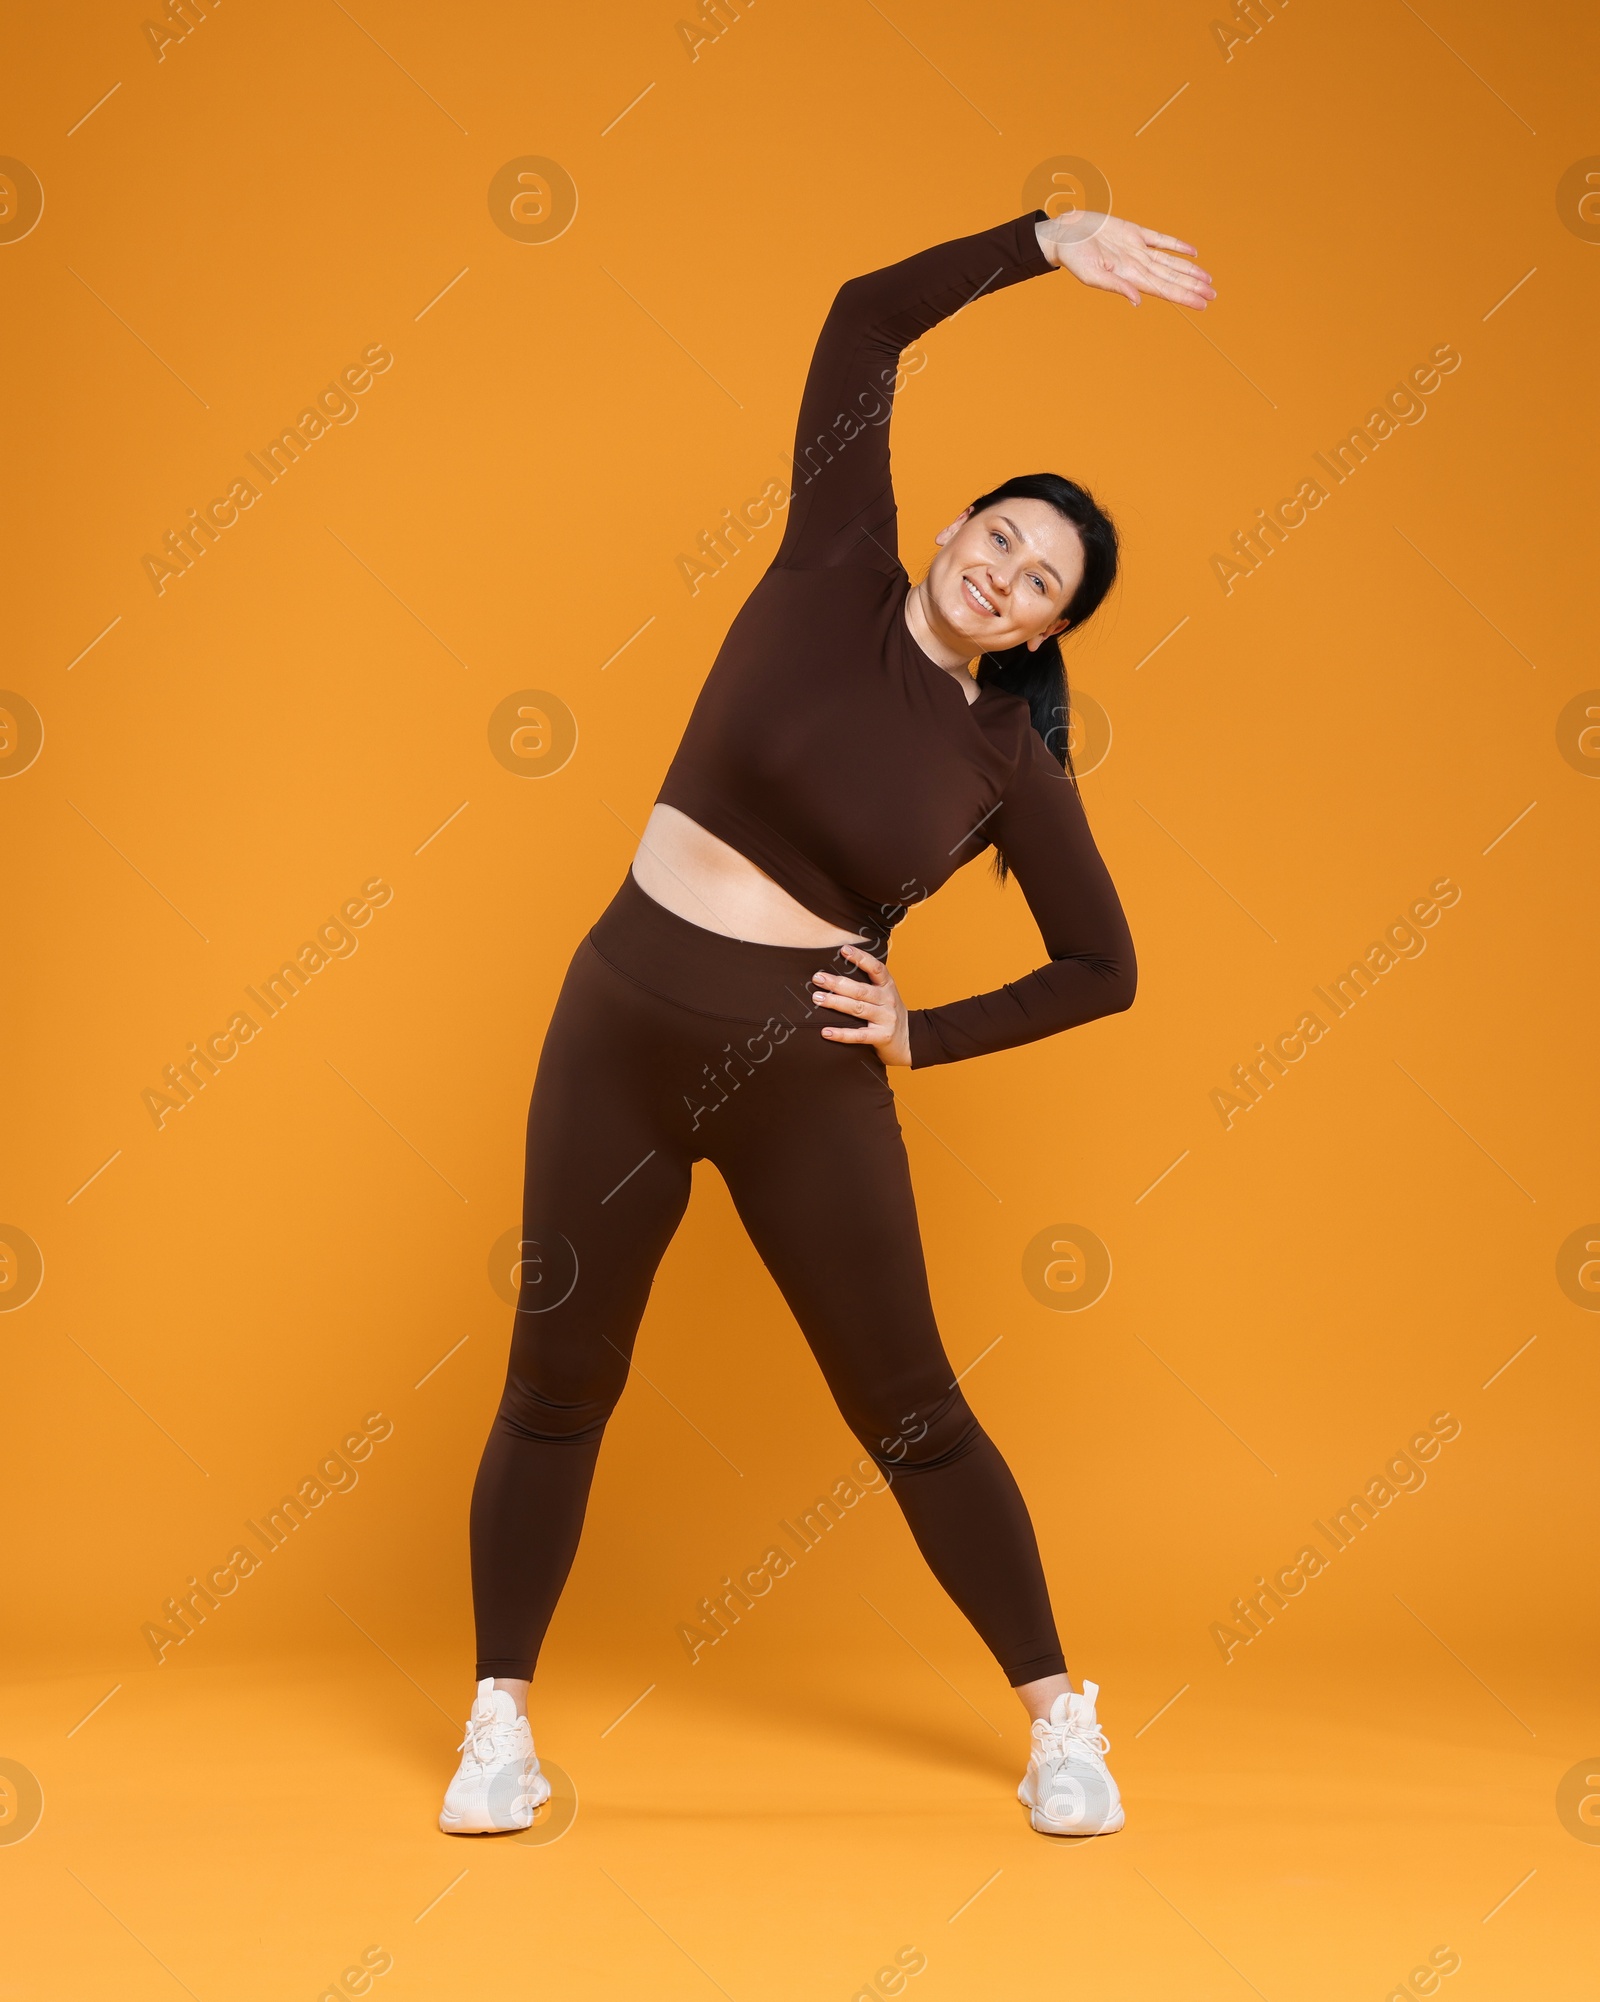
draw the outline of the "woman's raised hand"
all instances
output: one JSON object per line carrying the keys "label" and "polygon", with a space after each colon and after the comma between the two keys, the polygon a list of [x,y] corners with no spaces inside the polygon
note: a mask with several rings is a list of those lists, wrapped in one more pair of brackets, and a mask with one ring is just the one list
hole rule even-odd
{"label": "woman's raised hand", "polygon": [[1120,294],[1137,306],[1142,292],[1201,311],[1216,295],[1209,273],[1191,260],[1199,255],[1192,245],[1113,216],[1084,211],[1071,211],[1035,225],[1036,236],[1047,259],[1088,285]]}
{"label": "woman's raised hand", "polygon": [[811,977],[817,1003],[857,1018],[857,1027],[824,1027],[820,1034],[832,1040],[875,1045],[878,1056],[885,1066],[909,1066],[911,1058],[907,1009],[886,966],[861,948],[845,946],[839,952],[868,975],[865,982],[819,972]]}

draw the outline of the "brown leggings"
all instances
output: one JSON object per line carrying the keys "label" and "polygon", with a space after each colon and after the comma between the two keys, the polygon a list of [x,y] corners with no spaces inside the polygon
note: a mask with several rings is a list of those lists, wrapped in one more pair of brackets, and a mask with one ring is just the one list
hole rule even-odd
{"label": "brown leggings", "polygon": [[818,1028],[847,1018],[811,1004],[808,978],[816,970],[856,971],[828,950],[750,944],[699,928],[661,907],[630,876],[572,959],[540,1058],[528,1122],[521,1281],[507,1380],[472,1493],[471,1552],[480,1677],[529,1678],[577,1548],[603,1431],[627,1379],[630,1354],[658,1264],[687,1206],[692,1162],[707,1158],[720,1170],[751,1239],[798,1321],[848,1426],[882,1471],[931,1570],[1016,1685],[1065,1670],[1032,1524],[1014,1478],[954,1381],[932,1310],[904,1145],[887,1076],[870,1048],[825,1040]]}

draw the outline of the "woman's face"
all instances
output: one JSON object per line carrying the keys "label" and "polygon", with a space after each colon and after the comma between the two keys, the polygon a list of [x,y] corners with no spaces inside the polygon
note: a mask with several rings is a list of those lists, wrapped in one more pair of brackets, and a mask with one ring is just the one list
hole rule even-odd
{"label": "woman's face", "polygon": [[1063,613],[1081,581],[1085,562],[1077,528],[1047,502],[1009,496],[974,514],[969,510],[937,535],[938,550],[927,572],[925,605],[932,625],[946,637],[972,643],[973,651],[994,652],[1025,644],[1035,651],[1044,639],[1067,629]]}

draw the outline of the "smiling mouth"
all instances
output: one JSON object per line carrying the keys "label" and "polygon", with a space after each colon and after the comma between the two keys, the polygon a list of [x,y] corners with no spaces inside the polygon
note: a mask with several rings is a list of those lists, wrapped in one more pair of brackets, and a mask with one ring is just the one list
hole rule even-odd
{"label": "smiling mouth", "polygon": [[966,577],[962,581],[964,591],[970,604],[984,616],[998,618],[1000,613],[997,607]]}

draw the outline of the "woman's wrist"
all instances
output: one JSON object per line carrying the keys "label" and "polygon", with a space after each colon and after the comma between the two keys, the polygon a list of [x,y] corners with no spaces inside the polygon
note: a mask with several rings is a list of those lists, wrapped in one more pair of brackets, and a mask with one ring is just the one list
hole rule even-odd
{"label": "woman's wrist", "polygon": [[1042,220],[1036,221],[1034,227],[1036,238],[1041,254],[1052,267],[1057,269],[1061,268],[1053,219],[1047,217]]}

